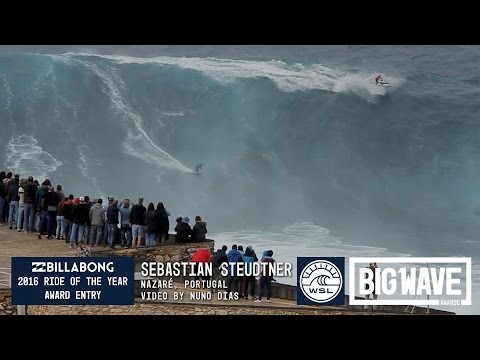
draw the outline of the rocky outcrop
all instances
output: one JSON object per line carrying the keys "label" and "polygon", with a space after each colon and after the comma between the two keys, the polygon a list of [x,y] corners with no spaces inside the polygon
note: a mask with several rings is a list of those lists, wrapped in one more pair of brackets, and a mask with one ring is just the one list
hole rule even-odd
{"label": "rocky outcrop", "polygon": [[13,315],[17,313],[16,305],[12,305],[11,296],[11,291],[9,290],[0,290],[0,315]]}

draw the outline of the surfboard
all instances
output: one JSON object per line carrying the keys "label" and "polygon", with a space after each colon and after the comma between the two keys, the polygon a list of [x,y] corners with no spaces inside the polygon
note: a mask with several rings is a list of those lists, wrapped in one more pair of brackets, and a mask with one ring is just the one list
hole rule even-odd
{"label": "surfboard", "polygon": [[375,84],[378,86],[387,87],[391,87],[391,84],[385,81],[379,81],[379,82]]}

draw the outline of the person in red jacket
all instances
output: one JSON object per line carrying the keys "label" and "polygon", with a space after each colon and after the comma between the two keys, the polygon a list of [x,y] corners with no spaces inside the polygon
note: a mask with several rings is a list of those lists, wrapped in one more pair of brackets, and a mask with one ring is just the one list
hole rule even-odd
{"label": "person in red jacket", "polygon": [[[195,267],[195,274],[196,272],[195,280],[199,280],[200,276],[197,273],[199,268],[198,263],[203,263],[205,264],[211,262],[212,256],[212,255],[209,249],[204,248],[200,248],[192,255],[191,260],[192,263],[197,263]],[[211,276],[202,276],[202,280],[209,280]]]}

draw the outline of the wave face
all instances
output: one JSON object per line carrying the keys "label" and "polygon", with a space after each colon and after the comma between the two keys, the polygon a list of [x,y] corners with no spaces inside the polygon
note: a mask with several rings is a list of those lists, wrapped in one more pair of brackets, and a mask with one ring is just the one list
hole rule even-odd
{"label": "wave face", "polygon": [[[346,46],[336,47],[300,47],[163,48],[147,57],[140,57],[131,49],[105,55],[64,51],[35,53],[0,51],[0,163],[6,168],[40,177],[49,176],[75,194],[128,196],[163,201],[174,214],[203,215],[217,231],[234,231],[311,222],[328,229],[352,244],[373,245],[418,255],[449,254],[465,255],[479,252],[479,202],[476,196],[480,174],[479,78],[475,71],[480,57],[480,47],[399,47]],[[388,90],[374,85],[371,81],[377,71],[394,85]],[[192,170],[198,162],[205,164],[202,176],[193,175]]]}

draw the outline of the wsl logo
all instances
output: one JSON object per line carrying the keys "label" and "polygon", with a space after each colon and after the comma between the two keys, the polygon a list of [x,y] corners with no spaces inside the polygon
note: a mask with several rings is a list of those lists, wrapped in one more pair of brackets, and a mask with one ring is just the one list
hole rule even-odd
{"label": "wsl logo", "polygon": [[32,262],[32,272],[46,272],[46,262]]}
{"label": "wsl logo", "polygon": [[343,305],[345,300],[344,289],[344,265],[345,261],[343,257],[316,258],[312,257],[299,257],[297,260],[297,304],[302,305],[313,305],[317,304],[328,305]]}

